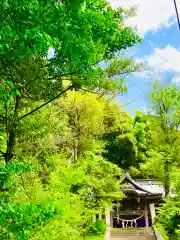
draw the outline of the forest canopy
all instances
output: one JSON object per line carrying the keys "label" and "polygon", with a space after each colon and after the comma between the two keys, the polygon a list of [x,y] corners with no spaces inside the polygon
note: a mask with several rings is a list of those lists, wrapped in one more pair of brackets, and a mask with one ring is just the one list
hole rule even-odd
{"label": "forest canopy", "polygon": [[[179,238],[179,226],[176,220],[179,219],[179,211],[178,198],[170,199],[171,184],[178,197],[180,188],[178,175],[179,165],[179,150],[180,98],[178,85],[168,85],[155,84],[149,98],[153,112],[148,114],[137,111],[134,117],[124,110],[121,103],[116,101],[116,96],[124,94],[128,91],[127,78],[129,74],[146,69],[143,64],[136,61],[126,53],[130,48],[141,43],[141,39],[133,28],[129,27],[124,24],[127,18],[135,14],[135,9],[114,9],[106,0],[44,0],[36,0],[26,1],[9,0],[0,2],[0,70],[0,238],[4,240],[11,239],[24,240],[28,239],[37,240],[45,239],[76,240],[83,239],[87,234],[103,235],[105,231],[104,217],[106,207],[111,208],[125,197],[119,182],[124,173],[128,171],[133,178],[158,178],[163,182],[166,194],[166,199],[157,219],[157,224],[164,230],[166,237],[174,237]],[[97,223],[92,222],[95,215],[102,216]],[[173,204],[170,216],[167,212]]]}
{"label": "forest canopy", "polygon": [[[89,232],[103,233],[103,228],[93,226],[92,219],[95,214],[105,214],[105,207],[112,207],[114,200],[120,200],[124,197],[120,189],[119,180],[124,172],[121,168],[104,157],[106,143],[103,137],[121,127],[121,122],[125,124],[127,117],[131,123],[131,119],[116,103],[112,103],[108,100],[127,91],[126,76],[130,73],[142,69],[142,64],[138,64],[124,54],[127,49],[141,42],[139,37],[132,28],[123,26],[124,19],[131,13],[121,8],[115,10],[104,0],[43,1],[39,0],[25,1],[0,1],[0,23],[3,27],[0,31],[0,148],[1,155],[0,176],[0,235],[1,239],[80,239]],[[102,227],[104,222],[100,222]]]}

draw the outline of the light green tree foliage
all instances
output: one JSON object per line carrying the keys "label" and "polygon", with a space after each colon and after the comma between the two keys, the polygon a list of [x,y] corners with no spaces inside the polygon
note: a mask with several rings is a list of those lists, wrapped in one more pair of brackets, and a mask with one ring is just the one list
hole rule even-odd
{"label": "light green tree foliage", "polygon": [[180,117],[179,112],[180,114],[180,94],[179,87],[175,85],[170,86],[168,85],[162,86],[155,83],[153,91],[150,93],[153,109],[156,113],[159,119],[159,122],[162,133],[163,138],[161,138],[161,142],[158,149],[158,153],[161,154],[161,159],[163,159],[162,163],[163,165],[163,178],[166,194],[168,196],[170,188],[170,173],[174,164],[176,164],[179,159],[177,159],[176,149],[179,144],[179,135]]}
{"label": "light green tree foliage", "polygon": [[28,119],[25,119],[18,130],[17,135],[17,145],[15,149],[15,153],[19,160],[25,159],[30,165],[32,162],[32,157],[38,158],[37,159],[42,168],[40,172],[40,178],[42,183],[49,183],[49,167],[51,168],[49,161],[46,160],[53,154],[64,153],[69,162],[75,162],[79,160],[79,158],[85,158],[95,154],[101,156],[104,151],[104,142],[102,138],[104,133],[111,132],[114,127],[115,129],[117,122],[120,129],[124,129],[126,124],[125,120],[126,118],[126,113],[121,111],[117,105],[109,103],[106,99],[95,94],[84,92],[71,92],[63,99],[58,101],[53,105],[51,105],[42,112],[41,110],[33,115]]}
{"label": "light green tree foliage", "polygon": [[179,226],[180,222],[180,203],[179,199],[180,193],[180,174],[179,176],[180,169],[175,166],[173,166],[171,170],[171,174],[170,176],[172,191],[173,196],[168,198],[165,202],[161,207],[159,211],[158,217],[156,219],[156,224],[159,229],[164,233],[164,239],[171,239],[175,240],[176,239],[180,239],[180,230]]}
{"label": "light green tree foliage", "polygon": [[19,127],[17,133],[17,143],[15,149],[15,153],[17,158],[21,159],[22,154],[29,156],[40,158],[44,158],[52,154],[57,154],[61,150],[61,146],[64,142],[67,136],[69,131],[67,123],[68,123],[68,119],[67,115],[63,112],[59,113],[59,108],[54,104],[50,104],[44,109],[42,109],[23,121]]}
{"label": "light green tree foliage", "polygon": [[138,153],[137,157],[138,161],[138,165],[136,167],[134,166],[131,167],[131,174],[133,177],[144,178],[157,177],[161,179],[163,174],[163,170],[161,160],[162,162],[162,156],[160,152],[159,154],[159,147],[163,140],[163,132],[160,126],[160,121],[158,117],[154,115],[141,113],[142,112],[137,112],[134,121],[134,135],[136,139],[137,143]]}
{"label": "light green tree foliage", "polygon": [[[138,123],[138,125],[142,123],[143,121],[143,126],[145,126],[145,128],[143,134],[141,135],[141,129],[139,133],[137,134],[144,137],[145,135],[145,140],[146,144],[144,150],[138,149],[138,156],[143,156],[143,158],[140,158],[139,161],[140,164],[139,167],[131,167],[131,173],[134,177],[143,178],[148,178],[155,177],[160,179],[164,182],[164,159],[166,155],[166,152],[164,152],[165,146],[164,140],[165,142],[164,132],[161,125],[161,119],[158,115],[142,114],[144,113],[139,114],[138,112],[138,114],[135,118]],[[171,155],[173,159],[172,167],[174,165],[178,167],[179,167],[179,136],[178,131],[174,130],[176,131],[171,133],[173,137],[171,140],[175,142],[173,142],[173,146],[171,149]],[[136,128],[136,123],[135,126]],[[140,142],[141,144],[141,139]]]}
{"label": "light green tree foliage", "polygon": [[[50,104],[48,107],[43,110],[42,109],[23,121],[19,127],[17,131],[17,142],[14,151],[17,159],[20,161],[24,160],[30,164],[32,163],[32,158],[37,158],[39,163],[42,167],[40,176],[42,181],[47,183],[49,175],[48,170],[49,162],[48,164],[47,158],[53,154],[57,154],[64,151],[65,146],[68,139],[69,133],[68,122],[68,118],[63,112],[59,113],[59,108],[55,105]],[[68,159],[72,154],[67,154]]]}
{"label": "light green tree foliage", "polygon": [[[97,152],[101,153],[103,149],[103,142],[101,138],[104,133],[111,130],[110,121],[113,121],[114,128],[119,120],[116,112],[121,110],[116,106],[116,110],[114,109],[115,105],[108,102],[104,97],[100,97],[96,94],[84,92],[75,92],[75,91],[66,95],[66,97],[60,100],[56,101],[53,105],[49,105],[45,110],[41,110],[33,115],[28,119],[24,120],[18,130],[17,135],[17,147],[15,148],[16,156],[21,157],[22,153],[40,158],[44,156],[46,159],[46,156],[53,153],[64,152],[68,159],[75,160],[79,157],[85,155],[89,152]],[[126,114],[121,111],[123,116]]]}
{"label": "light green tree foliage", "polygon": [[73,92],[68,94],[66,98],[61,100],[57,104],[59,108],[58,112],[60,116],[62,111],[67,116],[68,120],[67,126],[69,130],[67,138],[65,142],[67,150],[71,151],[72,160],[75,160],[85,155],[88,151],[92,151],[96,152],[102,148],[101,144],[100,139],[104,131],[104,124],[105,106],[109,104],[107,100],[102,97],[100,99],[98,95],[92,93],[82,92]]}
{"label": "light green tree foliage", "polygon": [[[109,113],[113,113],[114,106],[101,97],[105,94],[114,96],[127,90],[124,81],[127,73],[141,69],[141,64],[135,64],[133,60],[125,58],[122,51],[140,42],[139,38],[132,28],[121,26],[128,14],[122,9],[113,10],[111,6],[104,0],[79,0],[45,1],[39,0],[25,1],[10,0],[0,2],[0,23],[3,27],[0,31],[0,69],[0,126],[2,134],[0,151],[3,163],[0,167],[0,239],[7,239],[48,239],[77,240],[88,231],[93,215],[100,212],[107,206],[112,206],[112,200],[123,198],[119,185],[119,179],[122,173],[118,167],[99,156],[103,149],[99,139],[105,131],[110,132],[112,127],[108,129],[107,120],[115,126],[117,121],[119,130],[123,121],[120,116],[108,118]],[[97,92],[99,98],[88,95],[86,100],[85,95],[74,92],[61,101],[56,100],[70,90],[80,90]],[[74,149],[74,137],[76,141],[76,161],[71,161],[71,153]],[[53,58],[47,57],[49,49],[54,50]],[[74,97],[77,93],[74,106],[72,102]],[[78,136],[73,136],[75,128]],[[74,119],[76,125],[72,124]]]}
{"label": "light green tree foliage", "polygon": [[[84,1],[82,0],[76,0],[70,1],[64,0],[60,2],[56,0],[44,1],[38,0],[24,1],[11,0],[7,2],[1,1],[0,6],[0,23],[3,27],[0,31],[0,35],[1,39],[0,48],[1,59],[0,63],[1,71],[0,94],[0,118],[2,127],[6,134],[5,147],[2,152],[2,156],[7,163],[13,158],[16,135],[16,131],[19,127],[21,121],[27,117],[61,96],[68,90],[84,88],[98,91],[102,94],[107,93],[116,94],[127,90],[124,85],[124,78],[127,73],[138,70],[142,66],[134,63],[132,59],[126,59],[122,57],[117,57],[119,51],[124,50],[140,42],[139,38],[130,27],[121,27],[123,21],[126,16],[126,12],[122,9],[113,10],[111,6],[104,0],[97,1],[93,0]],[[47,58],[49,48],[56,50],[53,58]],[[70,80],[69,86],[64,87],[63,80]],[[98,63],[102,62],[107,63],[105,68]],[[31,107],[28,112],[24,113],[24,108]]]}
{"label": "light green tree foliage", "polygon": [[[18,132],[16,154],[20,159],[22,154],[32,155],[41,159],[45,163],[46,156],[53,153],[63,152],[71,162],[87,155],[91,152],[101,155],[106,144],[104,141],[104,136],[114,134],[118,134],[116,141],[122,150],[125,149],[121,154],[124,158],[128,157],[128,149],[133,147],[136,155],[136,142],[133,136],[133,123],[127,113],[121,110],[119,105],[108,102],[105,98],[95,94],[84,92],[70,92],[65,98],[57,101],[54,105],[50,105],[45,111],[36,113],[27,120],[25,119]],[[131,137],[133,145],[128,146],[128,141],[131,142]],[[131,164],[131,158],[128,163]]]}
{"label": "light green tree foliage", "polygon": [[49,164],[49,184],[42,184],[39,177],[41,170],[41,165],[38,165],[34,158],[34,165],[32,169],[25,165],[10,164],[5,167],[9,174],[11,171],[11,182],[8,182],[8,192],[1,192],[1,215],[0,219],[1,225],[1,239],[62,239],[80,239],[81,235],[85,234],[88,230],[92,220],[92,216],[97,213],[104,213],[104,208],[111,205],[113,200],[121,199],[124,195],[120,192],[119,185],[119,179],[122,174],[121,170],[117,166],[105,161],[99,157],[90,157],[77,163],[71,164],[60,155],[55,155],[48,158]]}
{"label": "light green tree foliage", "polygon": [[[17,144],[15,150],[18,160],[22,160],[31,166],[27,171],[16,170],[15,173],[5,170],[7,166],[13,166],[12,169],[17,167],[11,163],[1,169],[1,173],[4,172],[2,183],[1,204],[2,208],[7,210],[1,214],[1,225],[3,230],[1,236],[2,239],[10,239],[10,237],[18,239],[58,239],[80,239],[83,234],[87,233],[92,221],[92,215],[99,213],[103,214],[106,207],[112,207],[113,200],[121,200],[123,196],[122,192],[120,191],[119,180],[122,175],[122,171],[116,165],[104,160],[101,156],[103,149],[103,142],[101,138],[104,132],[111,131],[118,122],[126,125],[125,121],[117,113],[119,108],[114,104],[109,103],[106,99],[95,94],[82,92],[72,92],[63,99],[57,101],[42,112],[37,112],[28,119],[30,120],[25,119],[19,128],[17,134]],[[79,141],[79,133],[81,140],[79,145],[80,153],[74,160],[71,153],[74,151],[74,138]],[[126,114],[121,111],[122,116]],[[63,151],[63,155],[59,155]]]}
{"label": "light green tree foliage", "polygon": [[175,239],[179,240],[180,238],[180,226],[179,228],[180,222],[180,214],[179,207],[180,203],[179,198],[179,193],[176,197],[167,199],[166,200],[165,204],[160,208],[159,213],[156,219],[156,223],[157,227],[161,230],[164,235],[164,238],[162,239],[168,240],[170,239],[175,240]]}
{"label": "light green tree foliage", "polygon": [[[62,182],[57,182],[45,187],[40,183],[37,168],[35,170],[25,174],[25,175],[18,171],[14,176],[12,183],[9,187],[8,193],[4,194],[1,193],[1,239],[49,239],[52,233],[52,239],[58,239],[55,237],[59,236],[59,239],[69,239],[74,236],[74,239],[78,239],[81,233],[82,228],[81,227],[83,222],[80,218],[84,208],[82,202],[77,195],[77,197],[68,191],[69,186],[64,177]],[[61,164],[64,173],[68,174],[68,169]],[[45,233],[40,231],[46,227],[47,231]],[[59,186],[59,191],[57,191],[57,183]],[[56,188],[56,193],[52,190]],[[6,203],[2,200],[6,199]]]}

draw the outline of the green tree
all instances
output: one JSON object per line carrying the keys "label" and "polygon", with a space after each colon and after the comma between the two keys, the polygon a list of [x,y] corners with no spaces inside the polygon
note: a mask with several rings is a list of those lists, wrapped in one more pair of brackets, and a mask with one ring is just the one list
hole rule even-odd
{"label": "green tree", "polygon": [[73,92],[68,94],[66,98],[58,102],[59,110],[58,108],[59,117],[63,111],[67,115],[68,121],[67,128],[68,126],[69,132],[66,140],[64,143],[71,152],[72,160],[76,160],[81,157],[85,156],[88,151],[96,152],[100,143],[100,139],[104,131],[104,122],[105,106],[109,103],[104,97],[99,98],[99,96],[95,94],[91,93],[83,92]]}
{"label": "green tree", "polygon": [[[102,94],[106,92],[116,94],[126,90],[124,87],[124,77],[128,72],[135,71],[141,67],[139,64],[135,64],[132,60],[119,57],[117,59],[117,53],[140,42],[139,38],[130,27],[120,27],[124,19],[125,11],[122,9],[113,10],[111,6],[105,1],[84,0],[62,1],[60,2],[56,0],[44,1],[38,0],[20,2],[16,0],[11,0],[7,2],[1,1],[0,8],[0,23],[3,27],[0,31],[1,42],[0,43],[0,50],[1,58],[0,63],[1,71],[0,94],[0,118],[2,128],[6,134],[5,144],[5,148],[1,150],[2,156],[8,163],[13,157],[16,137],[16,133],[21,121],[32,114],[61,96],[69,90],[84,88],[92,90],[96,90]],[[55,50],[54,56],[50,59],[46,57],[50,47]],[[66,80],[71,81],[69,85],[65,87],[64,83]],[[102,67],[99,63],[102,62],[107,63],[106,67]],[[24,109],[30,110],[24,113]]]}
{"label": "green tree", "polygon": [[48,183],[49,175],[47,170],[49,166],[48,157],[54,154],[63,153],[70,162],[78,162],[80,158],[85,158],[91,154],[95,154],[100,157],[104,151],[105,142],[101,137],[108,132],[109,134],[116,127],[117,122],[120,129],[121,125],[126,124],[126,118],[122,121],[121,117],[127,113],[121,111],[118,105],[110,103],[108,100],[103,97],[99,98],[99,95],[91,93],[73,91],[75,92],[68,93],[64,99],[60,99],[51,104],[46,108],[35,113],[28,119],[24,119],[17,132],[17,143],[15,149],[16,156],[19,160],[26,159],[30,164],[33,157],[37,158],[42,167],[41,174],[41,178],[44,183]]}
{"label": "green tree", "polygon": [[21,124],[17,132],[17,143],[15,149],[16,155],[19,159],[23,153],[23,155],[37,157],[38,159],[45,158],[49,155],[56,154],[60,152],[64,152],[69,160],[76,160],[80,157],[86,156],[88,152],[102,152],[103,148],[103,142],[101,138],[107,129],[108,105],[111,105],[108,100],[103,97],[101,97],[97,94],[90,93],[86,91],[73,91],[68,93],[65,97],[56,101],[45,109],[37,112],[29,118],[25,119]]}
{"label": "green tree", "polygon": [[105,117],[105,126],[106,130],[104,135],[103,138],[105,142],[105,151],[103,155],[107,160],[116,164],[120,167],[126,170],[128,170],[132,165],[136,165],[137,163],[137,151],[136,140],[133,133],[133,122],[132,120],[126,112],[122,111],[118,105],[114,104],[109,104],[109,106],[107,106],[107,114]]}
{"label": "green tree", "polygon": [[146,161],[146,154],[148,143],[148,131],[149,129],[148,122],[147,118],[140,112],[137,112],[135,117],[134,124],[134,135],[136,139],[137,143],[138,153],[137,159],[138,157],[138,162],[139,164]]}
{"label": "green tree", "polygon": [[169,194],[170,188],[170,174],[172,167],[176,162],[177,158],[176,151],[177,145],[179,145],[179,133],[180,119],[179,115],[180,111],[180,94],[178,85],[169,86],[167,83],[164,87],[158,84],[155,84],[153,89],[150,95],[153,109],[156,113],[158,117],[159,121],[159,125],[162,131],[162,135],[161,142],[159,146],[158,151],[161,156],[163,167],[163,178],[166,196],[170,195]]}
{"label": "green tree", "polygon": [[[71,164],[61,155],[53,155],[47,158],[48,164],[49,180],[48,184],[42,184],[39,180],[42,166],[38,164],[37,159],[31,159],[32,166],[25,164],[13,162],[0,167],[1,182],[8,187],[8,192],[0,192],[1,201],[0,202],[0,209],[1,215],[0,217],[1,229],[0,233],[1,239],[46,239],[72,239],[76,240],[81,238],[85,233],[87,233],[92,222],[92,216],[97,213],[104,213],[106,206],[112,206],[114,200],[121,200],[123,196],[119,188],[119,179],[123,172],[115,165],[104,160],[100,157],[95,157],[92,155],[87,158],[75,163]],[[6,173],[11,174],[11,181],[5,182],[2,177],[6,177]]]}
{"label": "green tree", "polygon": [[156,219],[156,224],[163,232],[166,238],[163,239],[170,239],[175,240],[175,239],[179,240],[180,238],[180,231],[179,226],[180,222],[179,205],[180,204],[179,199],[179,195],[173,198],[167,199],[166,200],[165,204],[160,208],[159,213]]}
{"label": "green tree", "polygon": [[132,166],[131,169],[131,174],[133,177],[144,178],[159,177],[157,178],[162,177],[162,171],[160,171],[161,159],[160,155],[158,152],[159,147],[163,138],[163,133],[160,126],[160,122],[158,117],[154,115],[150,114],[146,114],[141,112],[137,112],[134,121],[134,128],[133,132],[136,139],[137,145],[138,150],[137,159],[138,164],[136,166]]}

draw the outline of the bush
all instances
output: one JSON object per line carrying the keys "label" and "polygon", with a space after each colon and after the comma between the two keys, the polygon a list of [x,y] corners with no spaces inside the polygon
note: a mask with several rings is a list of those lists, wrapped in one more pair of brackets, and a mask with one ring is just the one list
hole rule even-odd
{"label": "bush", "polygon": [[176,197],[171,199],[172,198],[167,199],[165,203],[160,209],[158,217],[156,219],[156,225],[161,227],[164,231],[169,239],[180,239],[180,203],[179,196]]}
{"label": "bush", "polygon": [[95,235],[101,235],[105,233],[105,225],[104,220],[97,220],[96,222],[92,223],[92,224],[89,229],[89,233]]}

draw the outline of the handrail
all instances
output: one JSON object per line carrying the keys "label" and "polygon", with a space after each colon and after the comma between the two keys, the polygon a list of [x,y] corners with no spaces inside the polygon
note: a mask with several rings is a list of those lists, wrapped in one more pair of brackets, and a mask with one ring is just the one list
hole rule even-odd
{"label": "handrail", "polygon": [[154,235],[155,234],[157,240],[163,240],[163,237],[158,229],[154,226],[152,227],[154,231]]}

